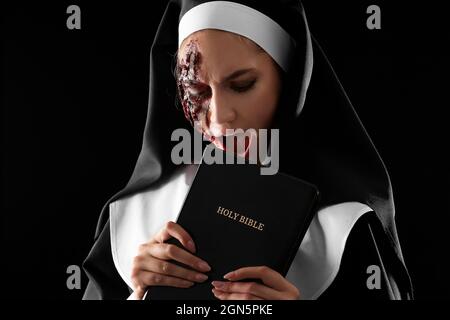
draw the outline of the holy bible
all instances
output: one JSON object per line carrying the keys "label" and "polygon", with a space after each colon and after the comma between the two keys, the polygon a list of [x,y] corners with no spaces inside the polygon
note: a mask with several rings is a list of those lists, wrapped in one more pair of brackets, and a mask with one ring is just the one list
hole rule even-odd
{"label": "holy bible", "polygon": [[[196,246],[196,255],[207,262],[211,267],[211,271],[207,272],[208,278],[204,283],[195,283],[191,288],[179,288],[164,286],[152,286],[147,289],[146,300],[155,300],[181,299],[185,300],[206,299],[216,299],[211,290],[213,280],[227,281],[222,277],[227,273],[241,267],[266,265],[285,276],[298,250],[306,231],[317,208],[319,193],[315,186],[307,182],[279,172],[274,175],[262,175],[258,164],[207,164],[203,159],[198,168],[179,215],[177,221],[192,237]],[[178,240],[172,238],[165,243],[172,243],[184,248]],[[256,281],[262,283],[257,279],[247,279],[241,281]],[[189,268],[176,261],[171,262]]]}

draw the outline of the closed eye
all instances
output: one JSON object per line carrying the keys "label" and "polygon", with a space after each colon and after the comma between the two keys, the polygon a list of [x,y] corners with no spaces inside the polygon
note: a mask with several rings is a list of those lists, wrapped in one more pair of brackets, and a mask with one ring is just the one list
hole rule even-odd
{"label": "closed eye", "polygon": [[249,82],[243,83],[245,84],[235,85],[231,85],[232,90],[233,90],[239,93],[245,92],[249,90],[253,87],[256,82],[256,79]]}

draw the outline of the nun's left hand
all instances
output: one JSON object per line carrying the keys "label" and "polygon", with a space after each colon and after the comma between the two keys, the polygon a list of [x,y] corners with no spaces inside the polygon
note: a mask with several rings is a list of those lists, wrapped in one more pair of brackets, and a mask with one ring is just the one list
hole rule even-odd
{"label": "nun's left hand", "polygon": [[[258,266],[256,267],[246,267],[238,269],[228,273],[223,277],[230,281],[213,281],[212,283],[214,287],[212,290],[215,296],[221,300],[294,300],[299,299],[300,295],[299,290],[279,273],[268,267],[264,266]],[[252,282],[234,282],[238,280],[247,279],[261,279],[263,284]]]}

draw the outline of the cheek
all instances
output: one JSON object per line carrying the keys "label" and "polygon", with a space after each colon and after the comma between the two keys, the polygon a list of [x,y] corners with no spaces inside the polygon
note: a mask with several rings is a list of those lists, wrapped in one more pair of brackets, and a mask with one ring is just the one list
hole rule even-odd
{"label": "cheek", "polygon": [[275,111],[277,104],[277,100],[278,94],[277,90],[273,87],[266,84],[262,84],[253,90],[246,98],[246,102],[241,109],[241,115],[243,119],[247,119],[248,124],[247,127],[251,127],[256,129],[265,128],[269,127]]}

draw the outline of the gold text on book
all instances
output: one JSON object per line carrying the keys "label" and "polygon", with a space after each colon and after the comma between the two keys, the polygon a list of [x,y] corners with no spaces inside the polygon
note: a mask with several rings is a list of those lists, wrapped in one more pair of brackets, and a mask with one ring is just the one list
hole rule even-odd
{"label": "gold text on book", "polygon": [[255,220],[250,218],[231,210],[219,206],[217,212],[217,213],[235,221],[244,224],[257,230],[262,231],[264,230],[264,224]]}

